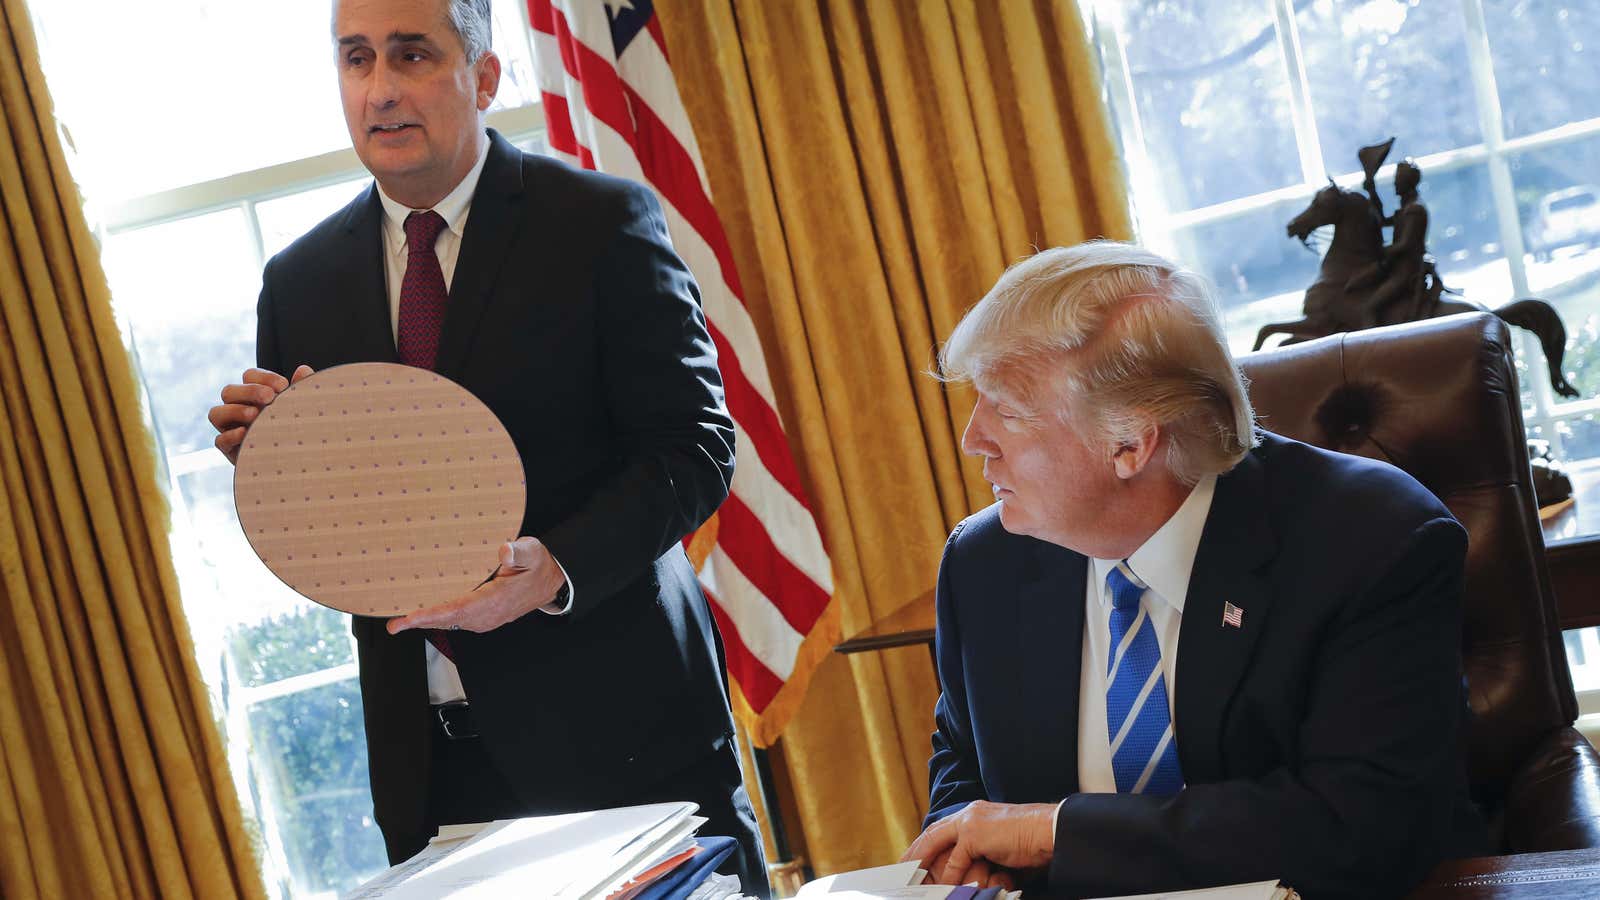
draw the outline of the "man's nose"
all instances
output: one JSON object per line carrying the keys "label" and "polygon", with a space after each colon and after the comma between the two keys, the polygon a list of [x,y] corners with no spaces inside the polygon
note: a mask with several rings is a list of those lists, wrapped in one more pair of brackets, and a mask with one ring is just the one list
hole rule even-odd
{"label": "man's nose", "polygon": [[386,109],[398,102],[399,84],[388,64],[381,58],[373,63],[368,95],[368,103],[376,109]]}
{"label": "man's nose", "polygon": [[961,446],[964,453],[989,458],[998,457],[998,451],[995,445],[988,435],[985,425],[981,420],[982,416],[981,408],[975,408],[962,435]]}

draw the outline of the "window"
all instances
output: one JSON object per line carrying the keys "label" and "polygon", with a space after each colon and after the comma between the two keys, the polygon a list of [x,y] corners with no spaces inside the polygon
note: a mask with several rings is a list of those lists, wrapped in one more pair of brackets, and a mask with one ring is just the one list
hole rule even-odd
{"label": "window", "polygon": [[[1568,335],[1563,369],[1581,397],[1566,402],[1551,390],[1537,341],[1514,328],[1528,436],[1547,439],[1580,493],[1600,480],[1600,96],[1590,89],[1600,75],[1600,0],[1092,0],[1086,13],[1104,66],[1108,97],[1128,168],[1140,236],[1145,243],[1207,274],[1217,286],[1234,352],[1248,352],[1261,325],[1295,319],[1321,258],[1285,235],[1285,225],[1330,178],[1355,189],[1363,180],[1356,149],[1396,136],[1388,167],[1376,180],[1391,211],[1393,163],[1413,156],[1424,174],[1420,193],[1430,212],[1429,247],[1446,284],[1491,309],[1520,297],[1543,297],[1561,313]],[[1569,660],[1585,714],[1600,712],[1600,630],[1567,634]],[[1551,540],[1579,536],[1579,517],[1566,514],[1546,525]]]}
{"label": "window", "polygon": [[[335,896],[388,865],[371,807],[354,647],[346,616],[312,604],[280,583],[256,560],[234,517],[231,467],[212,447],[213,433],[204,416],[221,387],[254,363],[255,305],[263,262],[367,187],[369,180],[350,147],[338,102],[327,0],[244,5],[220,0],[172,0],[155,16],[146,5],[100,0],[32,4],[53,102],[92,223],[98,232],[118,318],[142,380],[168,480],[173,548],[197,655],[223,721],[230,765],[246,814],[257,822],[269,888],[281,896]],[[505,68],[490,124],[525,149],[543,150],[525,11],[518,3],[496,3],[493,41]]]}

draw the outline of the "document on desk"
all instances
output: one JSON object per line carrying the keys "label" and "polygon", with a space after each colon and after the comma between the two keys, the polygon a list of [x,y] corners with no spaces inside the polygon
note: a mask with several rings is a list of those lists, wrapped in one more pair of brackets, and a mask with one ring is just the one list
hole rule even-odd
{"label": "document on desk", "polygon": [[914,861],[840,873],[817,879],[803,886],[796,894],[796,900],[906,900],[1016,900],[1022,895],[1020,891],[1009,892],[997,889],[983,890],[974,887],[924,884],[927,874],[918,861]]}
{"label": "document on desk", "polygon": [[607,887],[626,880],[628,875],[660,853],[680,845],[704,820],[694,816],[695,804],[683,802],[498,821],[485,826],[468,838],[437,841],[414,857],[380,875],[350,895],[353,900],[427,900],[446,896],[465,899],[513,896],[535,896],[573,900],[604,898]]}
{"label": "document on desk", "polygon": [[1284,886],[1278,880],[1180,891],[1160,892],[1116,897],[1096,898],[1096,900],[1298,900],[1299,894],[1292,889]]}

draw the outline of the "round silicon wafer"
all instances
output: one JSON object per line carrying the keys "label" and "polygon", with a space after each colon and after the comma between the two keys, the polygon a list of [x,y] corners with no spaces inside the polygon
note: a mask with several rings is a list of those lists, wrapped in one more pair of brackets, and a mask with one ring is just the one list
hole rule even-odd
{"label": "round silicon wafer", "polygon": [[374,616],[401,615],[455,598],[477,587],[496,568],[499,546],[516,538],[523,515],[526,489],[520,457],[499,419],[468,390],[433,372],[392,363],[361,363],[332,367],[310,375],[279,395],[248,429],[236,463],[234,492],[239,521],[254,551],[284,584],[315,602],[349,613]]}

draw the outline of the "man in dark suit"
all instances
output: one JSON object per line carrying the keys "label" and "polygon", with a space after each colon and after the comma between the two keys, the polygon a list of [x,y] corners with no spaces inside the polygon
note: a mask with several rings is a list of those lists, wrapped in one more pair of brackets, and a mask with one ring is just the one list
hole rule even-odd
{"label": "man in dark suit", "polygon": [[663,801],[694,800],[709,821],[701,833],[734,836],[742,845],[729,864],[750,894],[767,892],[763,855],[738,767],[719,636],[680,540],[711,515],[728,493],[735,444],[715,357],[690,273],[671,248],[662,212],[649,190],[522,152],[482,125],[501,71],[488,43],[488,0],[341,0],[333,18],[341,91],[352,141],[376,184],[267,263],[258,309],[258,367],[226,389],[211,416],[219,448],[233,459],[250,421],[294,379],[324,367],[361,361],[397,361],[432,369],[473,391],[501,419],[523,458],[528,488],[522,538],[502,552],[497,577],[474,592],[395,620],[355,618],[375,814],[394,862],[416,853],[442,824]]}
{"label": "man in dark suit", "polygon": [[1198,276],[1130,244],[1096,243],[1043,252],[1013,267],[957,327],[940,358],[945,378],[973,381],[979,396],[962,444],[983,460],[998,503],[959,524],[948,541],[937,586],[939,699],[926,829],[907,852],[947,882],[1045,880],[1052,894],[1115,895],[1280,878],[1309,896],[1389,897],[1416,883],[1441,858],[1476,849],[1482,827],[1467,795],[1460,735],[1465,708],[1459,646],[1465,532],[1428,490],[1387,464],[1323,451],[1256,430],[1241,374],[1230,358],[1214,300]]}

